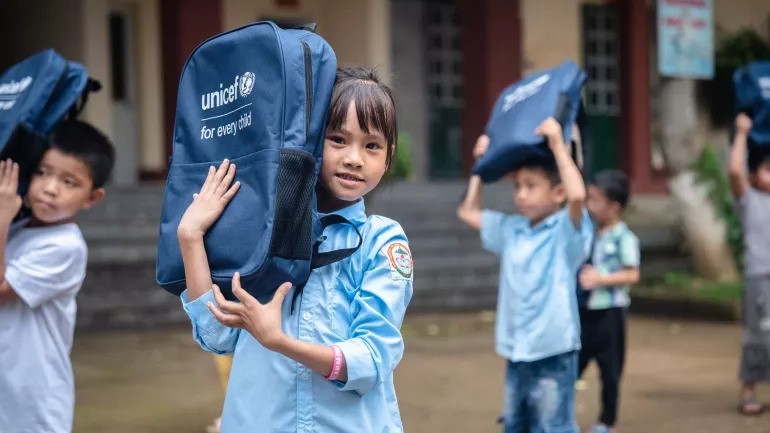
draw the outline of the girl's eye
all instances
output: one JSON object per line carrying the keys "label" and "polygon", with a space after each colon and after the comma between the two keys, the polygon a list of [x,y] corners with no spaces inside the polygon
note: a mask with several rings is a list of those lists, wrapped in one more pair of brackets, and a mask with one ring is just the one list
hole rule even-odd
{"label": "girl's eye", "polygon": [[77,183],[75,180],[71,179],[65,179],[64,182],[66,186],[68,186],[73,187],[77,185]]}
{"label": "girl's eye", "polygon": [[382,147],[384,146],[379,143],[375,142],[371,142],[366,145],[366,148],[372,150],[378,150],[384,148]]}
{"label": "girl's eye", "polygon": [[341,136],[330,136],[326,138],[334,142],[334,143],[341,144],[345,144],[345,139]]}
{"label": "girl's eye", "polygon": [[36,176],[41,176],[45,174],[44,170],[38,168],[32,173]]}

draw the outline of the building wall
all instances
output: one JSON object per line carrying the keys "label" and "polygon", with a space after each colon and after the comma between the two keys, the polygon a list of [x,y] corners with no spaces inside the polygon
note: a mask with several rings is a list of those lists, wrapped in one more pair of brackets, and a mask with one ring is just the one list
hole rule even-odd
{"label": "building wall", "polygon": [[91,75],[102,83],[102,91],[91,95],[82,118],[92,123],[109,137],[114,138],[114,124],[108,22],[109,13],[113,7],[127,8],[132,11],[135,23],[133,47],[134,47],[136,95],[135,105],[136,119],[135,141],[129,149],[118,149],[116,173],[116,183],[131,184],[136,182],[139,170],[162,170],[165,165],[165,155],[163,151],[162,102],[160,43],[157,0],[77,0],[73,1],[49,0],[38,0],[33,8],[29,8],[25,0],[3,0],[3,12],[0,16],[0,38],[12,41],[0,55],[0,70],[5,68],[44,48],[53,48],[69,59],[83,63]]}
{"label": "building wall", "polygon": [[285,19],[303,22],[315,22],[318,26],[318,32],[333,46],[340,65],[363,65],[378,68],[384,80],[391,82],[390,0],[298,0],[295,7],[278,7],[273,0],[222,0],[222,25],[224,29],[232,29],[261,19]]}
{"label": "building wall", "polygon": [[424,5],[420,2],[409,0],[393,0],[392,5],[393,65],[393,88],[396,101],[399,132],[407,134],[411,141],[412,160],[415,180],[424,180],[428,178],[429,165],[428,118],[429,105],[426,78],[427,67],[425,57],[425,47],[423,42],[424,12]]}

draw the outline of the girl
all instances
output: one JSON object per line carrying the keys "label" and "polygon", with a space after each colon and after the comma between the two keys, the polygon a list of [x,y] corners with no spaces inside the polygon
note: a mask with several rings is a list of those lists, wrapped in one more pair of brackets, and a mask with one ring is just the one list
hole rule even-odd
{"label": "girl", "polygon": [[[237,169],[225,159],[217,171],[214,167],[180,222],[178,233],[188,286],[182,295],[183,305],[192,322],[195,340],[206,350],[219,354],[235,352],[223,412],[222,431],[227,433],[248,432],[403,432],[393,382],[393,372],[404,352],[400,326],[412,294],[412,260],[406,237],[399,223],[380,216],[366,216],[362,197],[376,187],[387,170],[395,150],[397,134],[395,108],[390,89],[381,83],[373,71],[361,68],[339,69],[333,93],[317,193],[319,213],[337,213],[352,222],[364,238],[360,249],[349,258],[313,271],[291,315],[291,283],[282,284],[269,304],[262,305],[241,288],[238,274],[233,277],[233,291],[241,303],[227,301],[212,281],[202,238],[238,190],[239,182],[231,185]],[[327,227],[322,249],[334,250],[357,245],[356,230],[346,224]]]}

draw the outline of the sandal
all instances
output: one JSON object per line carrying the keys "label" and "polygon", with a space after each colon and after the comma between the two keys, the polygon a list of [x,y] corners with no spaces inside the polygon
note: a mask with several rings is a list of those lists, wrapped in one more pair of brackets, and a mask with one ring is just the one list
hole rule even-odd
{"label": "sandal", "polygon": [[763,412],[765,408],[762,404],[757,401],[755,397],[751,397],[749,398],[745,398],[741,400],[738,406],[738,412],[745,416],[755,416],[759,415]]}

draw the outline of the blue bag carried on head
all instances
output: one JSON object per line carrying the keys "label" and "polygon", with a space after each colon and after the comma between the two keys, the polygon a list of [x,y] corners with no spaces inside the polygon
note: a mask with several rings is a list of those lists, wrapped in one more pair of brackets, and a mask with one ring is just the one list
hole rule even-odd
{"label": "blue bag carried on head", "polygon": [[357,247],[323,253],[317,253],[323,229],[330,224],[351,223],[334,214],[320,219],[316,210],[315,187],[321,164],[327,116],[336,74],[336,55],[325,40],[308,29],[281,29],[271,22],[259,22],[212,37],[197,47],[187,60],[180,79],[171,163],[168,175],[161,218],[156,269],[157,283],[168,291],[178,295],[186,288],[184,269],[177,234],[180,219],[203,183],[210,166],[218,166],[226,157],[237,165],[236,180],[241,181],[241,187],[220,218],[206,234],[204,241],[213,279],[227,298],[232,299],[231,278],[238,271],[244,289],[261,300],[269,299],[281,283],[288,281],[303,286],[313,269],[342,259],[353,253]]}
{"label": "blue bag carried on head", "polygon": [[[473,169],[473,173],[479,175],[484,182],[495,182],[526,160],[533,158],[553,158],[550,150],[545,146],[543,137],[536,135],[535,130],[547,117],[553,117],[562,125],[565,143],[570,143],[573,137],[572,125],[577,121],[582,110],[581,97],[581,90],[587,76],[573,61],[565,61],[560,66],[535,73],[504,89],[496,102],[484,133],[489,136],[490,144],[486,154],[478,160]],[[573,146],[573,157],[578,157],[577,147]],[[582,135],[587,137],[586,131],[582,130]],[[583,150],[587,149],[583,142]]]}
{"label": "blue bag carried on head", "polygon": [[26,191],[29,179],[48,145],[48,137],[58,124],[67,117],[75,118],[84,108],[89,92],[99,90],[101,86],[97,81],[90,79],[84,67],[77,63],[68,61],[52,49],[48,49],[27,58],[4,72],[0,77],[0,159],[11,159],[19,163],[20,167],[19,193],[23,195]]}
{"label": "blue bag carried on head", "polygon": [[751,142],[758,145],[770,145],[770,61],[758,61],[737,69],[734,73],[733,77],[737,112],[744,112],[752,118],[753,125],[749,135]]}

